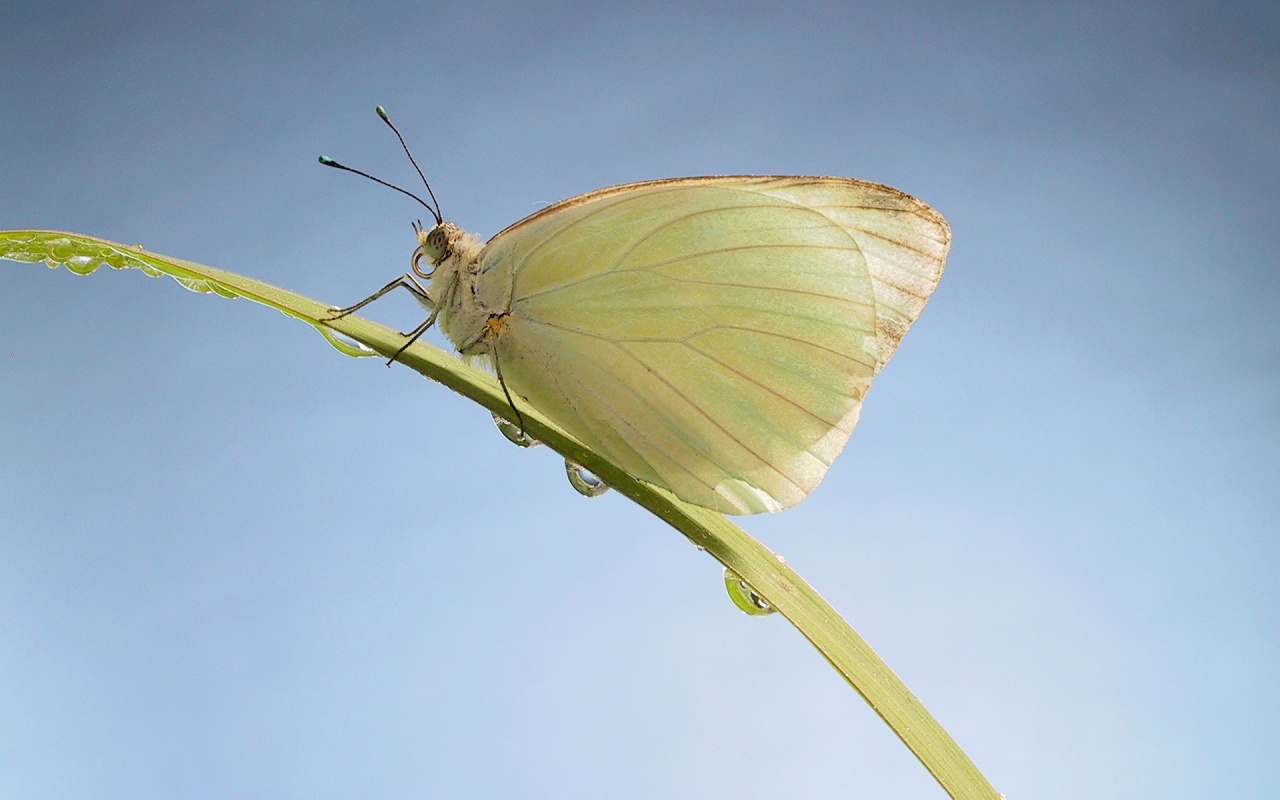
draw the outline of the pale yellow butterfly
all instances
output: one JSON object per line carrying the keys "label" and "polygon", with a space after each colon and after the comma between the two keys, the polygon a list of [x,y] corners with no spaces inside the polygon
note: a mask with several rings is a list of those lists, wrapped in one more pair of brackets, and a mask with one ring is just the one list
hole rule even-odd
{"label": "pale yellow butterfly", "polygon": [[950,240],[949,224],[928,205],[885,185],[836,177],[722,176],[649,181],[601,189],[554,204],[507,228],[485,243],[448,221],[419,231],[413,270],[430,282],[424,288],[408,273],[368,300],[404,285],[433,312],[414,337],[435,321],[461,354],[489,358],[517,408],[526,403],[635,477],[669,490],[685,501],[729,514],[748,514],[789,508],[814,490],[846,443],[872,379],[889,359],[939,281]]}

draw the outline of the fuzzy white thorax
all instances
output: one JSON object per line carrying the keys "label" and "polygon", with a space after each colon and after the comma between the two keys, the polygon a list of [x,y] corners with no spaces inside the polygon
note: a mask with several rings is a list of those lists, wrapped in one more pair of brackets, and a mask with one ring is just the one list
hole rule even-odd
{"label": "fuzzy white thorax", "polygon": [[457,349],[465,355],[479,354],[486,350],[483,334],[488,319],[494,311],[484,306],[478,299],[475,287],[483,244],[478,237],[449,222],[444,222],[429,231],[420,231],[418,235],[420,247],[426,249],[432,232],[442,231],[446,239],[445,257],[435,267],[430,279],[429,294],[439,310],[438,324],[441,330]]}

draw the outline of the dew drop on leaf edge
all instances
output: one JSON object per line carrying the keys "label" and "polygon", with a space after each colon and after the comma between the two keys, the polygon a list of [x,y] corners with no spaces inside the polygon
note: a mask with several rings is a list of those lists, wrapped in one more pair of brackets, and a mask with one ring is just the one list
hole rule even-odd
{"label": "dew drop on leaf edge", "polygon": [[765,616],[775,613],[776,609],[754,590],[734,571],[725,566],[724,571],[724,582],[726,590],[735,606],[749,616]]}
{"label": "dew drop on leaf edge", "polygon": [[570,483],[576,491],[587,497],[597,497],[608,491],[609,486],[584,468],[567,459],[565,463],[566,473]]}
{"label": "dew drop on leaf edge", "polygon": [[491,413],[497,427],[504,437],[518,446],[524,448],[534,447],[541,444],[526,432],[497,413]]}

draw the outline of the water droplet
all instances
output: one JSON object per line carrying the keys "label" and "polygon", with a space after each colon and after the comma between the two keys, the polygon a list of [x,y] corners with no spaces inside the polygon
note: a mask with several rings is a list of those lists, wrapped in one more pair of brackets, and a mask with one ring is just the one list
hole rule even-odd
{"label": "water droplet", "polygon": [[786,564],[786,560],[782,554],[775,554],[775,557],[778,562],[782,564]]}
{"label": "water droplet", "polygon": [[86,275],[95,271],[100,261],[89,256],[80,254],[67,257],[63,261],[67,270],[79,275]]}
{"label": "water droplet", "polygon": [[518,426],[510,422],[498,414],[493,412],[493,420],[503,436],[516,445],[525,448],[534,447],[541,444]]}
{"label": "water droplet", "polygon": [[49,240],[47,244],[47,252],[49,256],[60,264],[65,263],[67,259],[71,257],[76,250],[69,239],[59,237],[55,239]]}
{"label": "water droplet", "polygon": [[566,473],[573,488],[581,494],[588,497],[597,497],[608,491],[609,486],[584,468],[566,459],[565,463]]}
{"label": "water droplet", "polygon": [[[199,293],[207,293],[211,291],[207,282],[201,279],[184,277],[175,277],[176,281],[185,288],[191,291]],[[144,267],[143,271],[151,274]]]}
{"label": "water droplet", "polygon": [[143,252],[144,248],[142,244],[136,243],[131,246],[132,250],[139,252]]}
{"label": "water droplet", "polygon": [[775,613],[776,609],[739,576],[726,566],[724,572],[724,581],[726,589],[733,603],[746,614],[752,616],[763,616]]}
{"label": "water droplet", "polygon": [[229,299],[235,299],[241,297],[240,293],[232,288],[218,282],[211,280],[205,281],[211,292],[221,297]]}

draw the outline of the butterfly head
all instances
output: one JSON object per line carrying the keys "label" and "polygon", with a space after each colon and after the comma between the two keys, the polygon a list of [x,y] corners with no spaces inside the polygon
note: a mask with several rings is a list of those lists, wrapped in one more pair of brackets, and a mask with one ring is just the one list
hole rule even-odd
{"label": "butterfly head", "polygon": [[[455,252],[455,245],[465,233],[453,223],[442,222],[429,229],[425,229],[420,222],[414,226],[419,244],[412,255],[412,270],[421,277],[430,278],[437,267]],[[421,267],[423,259],[431,264],[430,268],[424,271]]]}

